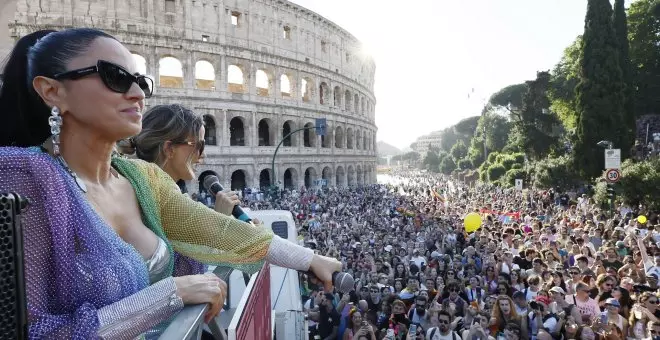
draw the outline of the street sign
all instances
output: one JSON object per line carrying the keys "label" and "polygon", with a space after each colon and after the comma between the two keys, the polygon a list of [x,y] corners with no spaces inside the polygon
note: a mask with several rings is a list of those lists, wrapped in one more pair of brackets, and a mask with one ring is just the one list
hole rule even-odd
{"label": "street sign", "polygon": [[610,183],[615,183],[619,181],[621,177],[621,174],[619,170],[617,169],[608,169],[605,174],[605,180]]}
{"label": "street sign", "polygon": [[619,149],[606,149],[605,152],[605,168],[608,169],[620,169],[621,167],[621,150]]}
{"label": "street sign", "polygon": [[326,179],[318,179],[313,181],[316,186],[327,186],[328,184],[328,180]]}
{"label": "street sign", "polygon": [[520,190],[519,191],[523,190],[523,179],[515,179],[515,186],[516,190]]}
{"label": "street sign", "polygon": [[318,118],[315,120],[316,134],[319,136],[325,136],[326,134],[327,123],[326,122],[326,118]]}

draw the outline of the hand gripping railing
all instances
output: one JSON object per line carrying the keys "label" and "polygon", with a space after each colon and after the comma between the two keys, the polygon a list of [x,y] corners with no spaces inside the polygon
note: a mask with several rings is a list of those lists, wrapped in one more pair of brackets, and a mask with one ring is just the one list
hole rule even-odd
{"label": "hand gripping railing", "polygon": [[[175,318],[160,336],[159,339],[164,340],[192,340],[200,339],[204,326],[204,316],[208,309],[208,304],[201,304],[197,305],[187,306],[179,312]],[[225,282],[229,283],[229,278],[234,269],[226,267],[215,267],[217,268],[212,272]],[[209,327],[214,337],[219,340],[226,339],[225,332],[218,327],[216,322],[210,322]],[[230,306],[229,301],[230,297],[229,290],[230,288],[228,284],[227,296],[225,306]]]}

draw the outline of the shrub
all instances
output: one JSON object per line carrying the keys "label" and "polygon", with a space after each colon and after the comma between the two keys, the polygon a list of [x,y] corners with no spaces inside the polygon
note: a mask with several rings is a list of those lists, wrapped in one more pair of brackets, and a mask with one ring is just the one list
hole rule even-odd
{"label": "shrub", "polygon": [[492,182],[496,181],[506,173],[506,169],[503,165],[499,164],[493,164],[488,168],[487,172],[489,181]]}
{"label": "shrub", "polygon": [[467,158],[466,158],[459,160],[459,161],[457,165],[459,169],[464,169],[462,170],[468,169],[472,169],[473,166],[471,160]]}

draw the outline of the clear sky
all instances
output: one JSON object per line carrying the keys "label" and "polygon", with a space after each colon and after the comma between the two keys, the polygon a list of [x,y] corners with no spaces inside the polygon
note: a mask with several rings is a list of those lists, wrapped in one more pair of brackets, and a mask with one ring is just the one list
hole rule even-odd
{"label": "clear sky", "polygon": [[468,116],[479,115],[484,102],[490,95],[503,87],[535,78],[537,71],[550,69],[560,60],[563,50],[583,31],[587,0],[409,0],[405,1],[383,0],[293,0],[293,2],[316,12],[346,29],[367,45],[375,59],[377,69],[375,82],[377,138],[400,148],[408,147],[418,136],[447,127]]}

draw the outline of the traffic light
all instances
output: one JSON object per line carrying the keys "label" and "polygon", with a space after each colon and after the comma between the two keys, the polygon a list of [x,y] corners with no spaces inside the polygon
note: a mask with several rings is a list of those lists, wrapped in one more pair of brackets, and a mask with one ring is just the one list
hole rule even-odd
{"label": "traffic light", "polygon": [[614,200],[615,196],[615,192],[614,188],[612,184],[608,184],[607,189],[606,188],[607,192],[608,199],[613,200]]}

